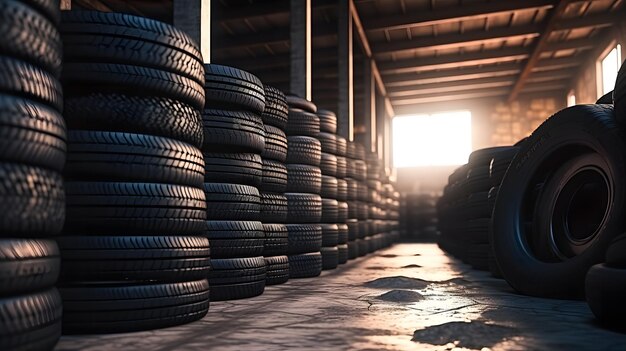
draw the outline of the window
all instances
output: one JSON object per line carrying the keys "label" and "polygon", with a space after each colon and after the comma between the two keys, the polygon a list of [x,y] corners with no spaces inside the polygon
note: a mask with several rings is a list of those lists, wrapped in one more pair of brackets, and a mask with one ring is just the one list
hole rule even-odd
{"label": "window", "polygon": [[395,167],[439,166],[458,165],[465,164],[472,149],[471,113],[467,111],[456,111],[427,115],[421,115],[399,116],[394,118],[392,123],[393,143],[393,161]]}
{"label": "window", "polygon": [[601,59],[600,64],[601,75],[600,76],[600,88],[598,94],[598,98],[608,93],[614,89],[614,87],[621,62],[621,45],[618,44],[612,49]]}
{"label": "window", "polygon": [[574,92],[572,91],[571,90],[567,97],[567,106],[570,107],[576,105],[576,97]]}

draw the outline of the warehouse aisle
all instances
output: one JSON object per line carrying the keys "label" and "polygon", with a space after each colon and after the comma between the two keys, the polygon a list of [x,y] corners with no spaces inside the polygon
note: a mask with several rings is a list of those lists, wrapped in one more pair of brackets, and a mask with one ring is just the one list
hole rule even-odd
{"label": "warehouse aisle", "polygon": [[494,350],[539,349],[618,349],[626,343],[626,336],[601,329],[593,324],[593,317],[584,301],[550,300],[520,296],[513,293],[504,281],[491,278],[487,273],[470,270],[468,266],[448,257],[435,244],[401,244],[352,262],[331,271],[324,271],[319,279],[293,279],[283,285],[267,287],[264,295],[250,299],[212,303],[208,315],[201,321],[181,326],[137,333],[63,337],[55,350],[149,350],[154,351],[177,350],[384,350],[449,350],[457,346],[457,350],[490,348]]}

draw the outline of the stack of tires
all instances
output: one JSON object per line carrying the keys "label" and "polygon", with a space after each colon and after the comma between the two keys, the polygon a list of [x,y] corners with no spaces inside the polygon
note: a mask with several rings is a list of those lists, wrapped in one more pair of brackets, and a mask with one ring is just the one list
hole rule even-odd
{"label": "stack of tires", "polygon": [[[322,153],[320,167],[322,174],[321,186],[322,206],[321,226],[322,230],[322,266],[323,270],[336,268],[338,264],[347,262],[347,227],[345,223],[347,216],[347,203],[343,202],[340,208],[339,197],[345,202],[345,191],[339,196],[337,175],[338,171],[338,155],[344,155],[347,147],[345,140],[336,136],[337,120],[335,113],[327,110],[318,110],[317,114],[320,120],[320,131],[318,138],[321,144]],[[345,175],[345,165],[343,165],[343,171]],[[341,243],[341,253],[339,248]]]}
{"label": "stack of tires", "polygon": [[370,243],[371,239],[368,226],[369,208],[367,203],[368,195],[368,187],[366,182],[367,174],[367,166],[365,160],[365,150],[363,145],[350,141],[348,144],[346,156],[347,158],[347,169],[346,178],[348,189],[348,222],[349,230],[352,231],[351,237],[354,238],[355,251],[351,256],[349,251],[349,257],[354,257],[355,253],[357,258],[363,256],[371,252]]}
{"label": "stack of tires", "polygon": [[261,218],[265,235],[264,254],[267,267],[266,285],[282,284],[289,279],[288,242],[287,228],[284,224],[287,219],[287,199],[284,194],[287,189],[287,169],[284,164],[287,156],[287,140],[285,132],[288,118],[288,109],[285,95],[278,89],[265,85],[266,102],[265,109],[262,116],[264,124],[266,140],[265,149],[262,155],[263,170],[260,188],[261,194]]}
{"label": "stack of tires", "polygon": [[102,333],[152,329],[185,323],[202,318],[207,313],[209,305],[209,287],[206,277],[210,268],[209,241],[202,236],[206,223],[206,204],[203,189],[204,163],[199,148],[203,143],[200,112],[204,104],[202,57],[197,46],[186,34],[164,23],[123,14],[73,11],[64,13],[61,26],[65,61],[62,79],[65,91],[65,115],[69,126],[66,176],[67,215],[63,236],[58,238],[62,261],[60,289],[63,300],[63,331],[69,333]]}
{"label": "stack of tires", "polygon": [[211,245],[211,271],[209,275],[212,300],[230,300],[256,296],[263,293],[266,281],[266,264],[263,256],[265,236],[261,218],[261,198],[258,188],[261,184],[263,168],[261,155],[265,149],[265,128],[261,116],[265,109],[265,93],[263,85],[258,78],[247,72],[227,66],[208,64],[205,68],[205,81],[206,103],[202,115],[204,127],[204,142],[202,150],[205,158],[206,170],[204,187],[207,203],[206,235]]}
{"label": "stack of tires", "polygon": [[286,163],[288,174],[288,182],[286,195],[288,207],[287,225],[289,248],[289,262],[290,278],[303,278],[319,276],[322,269],[322,258],[320,250],[322,246],[322,228],[320,224],[322,213],[322,199],[320,195],[322,178],[320,167],[322,153],[321,144],[317,137],[320,132],[320,120],[316,113],[317,109],[314,104],[302,98],[294,96],[287,96],[289,111],[286,131],[288,143],[288,149]]}
{"label": "stack of tires", "polygon": [[380,161],[377,154],[369,151],[366,156],[367,162],[366,182],[367,184],[367,201],[368,211],[367,228],[366,241],[369,236],[370,243],[368,247],[370,253],[382,248],[385,234],[383,233],[384,209],[384,205],[382,199],[382,195],[381,168]]}
{"label": "stack of tires", "polygon": [[400,216],[400,194],[395,190],[395,186],[390,180],[388,176],[383,177],[382,208],[383,209],[382,214],[385,219],[382,223],[383,229],[381,230],[383,233],[383,247],[386,247],[398,241],[400,237],[399,214]]}
{"label": "stack of tires", "polygon": [[66,136],[65,123],[61,115],[63,100],[61,86],[58,80],[61,69],[62,46],[58,27],[59,15],[58,4],[53,1],[1,1],[0,7],[0,77],[0,209],[2,216],[0,223],[0,350],[52,350],[61,333],[61,298],[54,286],[59,275],[60,263],[59,252],[56,242],[48,238],[61,232],[65,215],[65,198],[61,172],[66,158]]}

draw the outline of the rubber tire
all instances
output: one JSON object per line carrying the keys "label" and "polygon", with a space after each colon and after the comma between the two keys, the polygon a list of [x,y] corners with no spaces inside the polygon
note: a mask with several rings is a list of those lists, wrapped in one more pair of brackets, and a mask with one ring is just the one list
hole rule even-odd
{"label": "rubber tire", "polygon": [[286,159],[286,163],[291,164],[304,164],[319,167],[321,160],[321,144],[317,139],[305,136],[290,136],[288,139],[288,150]]}
{"label": "rubber tire", "polygon": [[336,156],[341,157],[346,157],[347,149],[347,141],[344,137],[337,135],[336,138],[336,145],[337,143],[336,150]]}
{"label": "rubber tire", "polygon": [[172,99],[154,96],[136,96],[120,94],[98,93],[90,93],[85,95],[67,96],[65,102],[64,116],[70,129],[80,129],[105,130],[162,136],[186,142],[199,148],[203,146],[203,126],[200,111],[184,103]]}
{"label": "rubber tire", "polygon": [[62,230],[66,215],[65,202],[65,192],[61,175],[55,172],[41,168],[19,164],[7,163],[0,163],[0,214],[0,233],[6,237],[44,237],[57,234]]}
{"label": "rubber tire", "polygon": [[115,182],[66,182],[67,204],[67,216],[64,232],[68,234],[84,235],[105,234],[116,232],[132,235],[192,235],[200,234],[204,231],[207,209],[205,195],[201,189],[186,186],[166,184],[150,183]]}
{"label": "rubber tire", "polygon": [[336,154],[337,148],[337,138],[335,134],[320,132],[317,136],[318,140],[320,140],[321,145],[323,154],[324,153],[328,153],[334,155]]}
{"label": "rubber tire", "polygon": [[263,151],[261,155],[265,159],[269,159],[274,160],[280,162],[285,162],[287,155],[287,138],[284,132],[278,128],[269,125],[265,125],[265,146]]}
{"label": "rubber tire", "polygon": [[51,240],[21,239],[9,239],[2,238],[0,241],[0,296],[16,295],[20,293],[25,293],[29,291],[36,291],[54,286],[58,277],[60,270],[60,254],[59,249],[55,241]]}
{"label": "rubber tire", "polygon": [[289,247],[288,230],[286,225],[282,224],[268,224],[264,223],[263,228],[265,235],[264,256],[280,256],[288,254]]}
{"label": "rubber tire", "polygon": [[256,186],[260,186],[263,173],[263,163],[260,155],[252,153],[203,153],[205,165],[204,182],[228,182],[238,184]]}
{"label": "rubber tire", "polygon": [[347,243],[345,244],[341,244],[337,246],[338,250],[338,264],[345,264],[348,260],[348,255],[349,257],[348,250],[349,250],[348,247]]}
{"label": "rubber tire", "polygon": [[337,157],[331,154],[326,153],[322,153],[321,158],[320,164],[320,168],[322,172],[322,174],[335,177],[336,175],[337,177],[337,170],[338,166]]}
{"label": "rubber tire", "polygon": [[322,258],[322,270],[329,270],[336,269],[339,263],[339,254],[337,246],[332,247],[322,247],[320,251]]}
{"label": "rubber tire", "polygon": [[342,179],[337,179],[337,192],[336,199],[340,201],[347,201],[348,195],[348,184],[346,180]]}
{"label": "rubber tire", "polygon": [[339,204],[337,200],[333,199],[322,198],[322,214],[320,222],[323,223],[338,223],[338,213],[339,211],[338,206]]}
{"label": "rubber tire", "polygon": [[302,136],[317,137],[320,132],[320,124],[319,117],[313,113],[310,113],[299,109],[289,108],[288,122],[285,131],[288,136]]}
{"label": "rubber tire", "polygon": [[204,140],[203,151],[208,152],[232,152],[236,151],[258,153],[262,153],[265,147],[265,132],[261,117],[254,113],[242,111],[234,111],[210,109],[205,109],[202,114],[202,118],[204,127]]}
{"label": "rubber tire", "polygon": [[626,234],[622,234],[614,238],[606,252],[605,258],[605,262],[608,266],[619,268],[626,268]]}
{"label": "rubber tire", "polygon": [[290,279],[305,278],[309,278],[316,277],[320,275],[322,270],[322,257],[320,251],[316,252],[308,253],[304,254],[294,255],[287,256],[289,257]]}
{"label": "rubber tire", "polygon": [[337,224],[322,223],[320,225],[322,229],[322,247],[333,247],[338,245],[339,233],[339,228]]}
{"label": "rubber tire", "polygon": [[[584,290],[584,275],[591,266],[601,261],[613,237],[622,231],[621,213],[625,211],[620,207],[626,197],[626,186],[621,180],[626,177],[625,137],[614,121],[613,108],[609,105],[578,105],[557,113],[541,125],[520,148],[519,152],[514,159],[501,185],[493,215],[493,229],[490,236],[490,241],[493,245],[496,259],[507,282],[517,291],[526,295],[549,297],[581,297]],[[538,171],[541,164],[562,164],[565,160],[558,160],[556,154],[557,148],[562,148],[566,145],[582,145],[597,152],[604,159],[611,169],[607,177],[612,180],[612,192],[613,202],[603,232],[585,252],[566,261],[555,263],[544,263],[533,256],[526,241],[519,239],[523,229],[519,216],[524,197],[532,179],[539,176]]]}
{"label": "rubber tire", "polygon": [[281,256],[265,257],[265,261],[267,265],[266,285],[277,285],[285,283],[289,280],[289,260],[287,256],[283,255]]}
{"label": "rubber tire", "polygon": [[66,157],[66,141],[67,137],[65,123],[60,113],[49,106],[15,96],[0,94],[0,137],[0,159],[5,162],[23,163],[50,169],[57,171],[62,171]]}
{"label": "rubber tire", "polygon": [[355,240],[351,240],[346,244],[348,249],[348,260],[352,260],[357,258],[358,256],[358,248],[357,244]]}
{"label": "rubber tire", "polygon": [[263,192],[280,193],[287,191],[288,185],[288,168],[283,163],[276,161],[265,159],[263,159],[262,178],[259,190]]}
{"label": "rubber tire", "polygon": [[63,90],[59,81],[53,75],[38,67],[23,61],[6,56],[0,56],[0,93],[4,93],[32,100],[49,106],[60,112],[63,111]]}
{"label": "rubber tire", "polygon": [[318,224],[287,224],[286,226],[288,234],[288,254],[291,255],[319,251],[322,246],[322,227]]}
{"label": "rubber tire", "polygon": [[63,300],[63,334],[106,333],[117,333],[155,329],[184,324],[203,318],[209,310],[209,285],[206,279],[201,280],[177,283],[134,285],[130,283],[115,284],[73,285],[59,287]]}
{"label": "rubber tire", "polygon": [[265,95],[265,107],[262,116],[264,124],[276,127],[281,130],[285,130],[288,119],[288,107],[285,95],[279,90],[266,84],[264,87]]}
{"label": "rubber tire", "polygon": [[265,286],[267,268],[264,257],[252,257],[248,258],[217,259],[211,261],[213,269],[209,275],[209,281],[211,285],[211,300],[216,301],[233,300],[257,296],[263,293]]}
{"label": "rubber tire", "polygon": [[320,128],[321,132],[336,134],[337,130],[337,117],[335,113],[331,111],[322,109],[318,109],[317,114],[320,119]]}
{"label": "rubber tire", "polygon": [[212,220],[232,220],[255,221],[260,220],[261,201],[259,192],[257,188],[251,186],[225,183],[204,183],[204,189],[206,198],[207,210],[207,219]]}
{"label": "rubber tire", "polygon": [[315,113],[317,112],[317,108],[315,104],[305,99],[298,96],[292,95],[286,95],[286,101],[290,109],[293,108],[304,110],[310,113]]}
{"label": "rubber tire", "polygon": [[257,221],[207,221],[207,228],[204,234],[209,240],[211,248],[211,258],[226,258],[249,257],[259,256],[263,255],[264,248],[265,236],[262,223]]}
{"label": "rubber tire", "polygon": [[261,192],[261,221],[264,223],[284,223],[287,219],[288,209],[288,205],[287,198],[281,194],[277,194]]}
{"label": "rubber tire", "polygon": [[260,80],[255,76],[248,72],[236,68],[214,64],[205,64],[205,85],[207,106],[211,106],[222,107],[228,109],[241,109],[250,111],[260,115],[264,112],[266,100],[264,87]]}
{"label": "rubber tire", "polygon": [[63,269],[60,280],[67,282],[79,281],[83,282],[92,281],[177,282],[204,279],[210,270],[210,257],[214,249],[209,249],[209,240],[203,237],[177,236],[63,236],[57,238],[61,250]]}
{"label": "rubber tire", "polygon": [[318,167],[302,164],[286,164],[287,172],[287,186],[286,191],[292,193],[302,193],[319,194],[321,190],[322,176],[320,168]]}
{"label": "rubber tire", "polygon": [[57,290],[54,288],[22,295],[0,298],[0,350],[52,350],[61,336],[61,327],[62,305],[61,298]]}
{"label": "rubber tire", "polygon": [[101,131],[87,131],[76,130],[68,132],[68,156],[65,174],[68,179],[115,181],[113,180],[143,182],[168,183],[200,187],[204,180],[204,173],[205,165],[201,152],[193,146],[173,139],[149,135]]}
{"label": "rubber tire", "polygon": [[606,264],[598,264],[591,267],[587,273],[585,281],[586,300],[591,310],[595,316],[603,326],[608,327],[620,332],[624,332],[624,323],[626,320],[626,304],[623,298],[626,293],[626,269],[613,267]]}
{"label": "rubber tire", "polygon": [[613,104],[613,91],[609,91],[611,92],[607,93],[601,97],[596,101],[596,104]]}
{"label": "rubber tire", "polygon": [[303,193],[285,193],[288,203],[288,214],[287,223],[320,223],[322,212],[322,200],[319,195]]}
{"label": "rubber tire", "polygon": [[617,120],[620,124],[625,125],[626,123],[626,64],[622,63],[622,65],[618,73],[613,94],[613,100],[615,111],[615,116]]}
{"label": "rubber tire", "polygon": [[324,198],[337,199],[338,181],[335,177],[324,175],[322,175],[321,184],[320,195]]}
{"label": "rubber tire", "polygon": [[348,225],[344,223],[339,223],[338,225],[337,223],[338,231],[338,236],[337,234],[338,241],[338,245],[348,244],[347,243],[349,239],[349,232]]}

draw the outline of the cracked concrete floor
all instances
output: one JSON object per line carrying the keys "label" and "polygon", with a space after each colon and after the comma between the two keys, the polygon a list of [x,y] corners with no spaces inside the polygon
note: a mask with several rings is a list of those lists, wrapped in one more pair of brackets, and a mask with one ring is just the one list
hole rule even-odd
{"label": "cracked concrete floor", "polygon": [[399,350],[547,350],[625,350],[626,336],[599,328],[585,302],[542,299],[516,295],[504,281],[492,278],[488,273],[475,271],[446,255],[434,244],[400,244],[345,264],[336,270],[323,272],[321,278],[291,280],[286,284],[268,287],[263,295],[252,299],[212,303],[208,314],[203,320],[182,326],[137,333],[75,336],[63,336],[55,350],[147,350],[154,351],[177,350]]}

